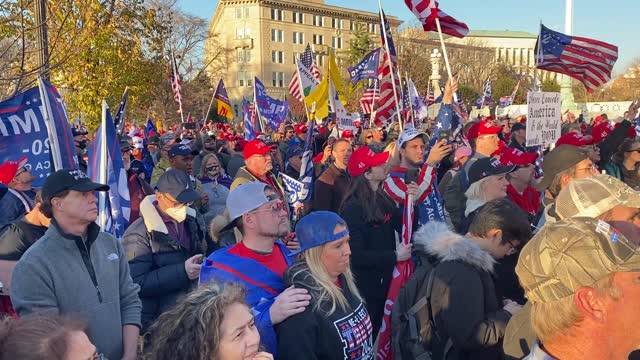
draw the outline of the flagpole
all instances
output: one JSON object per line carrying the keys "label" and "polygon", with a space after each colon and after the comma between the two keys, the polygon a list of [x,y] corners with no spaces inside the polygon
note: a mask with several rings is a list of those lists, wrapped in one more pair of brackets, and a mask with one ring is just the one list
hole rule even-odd
{"label": "flagpole", "polygon": [[540,59],[541,55],[541,39],[542,23],[540,20],[540,28],[538,37],[537,42],[537,47],[534,62],[534,78],[533,91],[540,91],[538,84],[539,80],[539,76],[538,63]]}
{"label": "flagpole", "polygon": [[[175,80],[179,85],[180,81],[180,78],[178,73],[177,64],[173,50],[171,47],[172,65],[174,73],[174,77],[177,79]],[[181,99],[182,97],[181,93],[179,92],[178,102],[181,118],[181,122],[184,123],[184,118]]]}
{"label": "flagpole", "polygon": [[205,124],[211,109],[217,90],[220,85],[220,83],[218,83],[218,84],[214,90],[209,104],[206,112],[203,117],[205,120]]}
{"label": "flagpole", "polygon": [[[411,98],[411,95],[408,94],[409,98],[409,102],[411,114],[412,123],[415,129],[416,125],[416,115],[414,111],[413,104],[413,102]],[[405,71],[405,79],[409,79],[408,74],[409,73]],[[409,84],[408,81],[410,80],[406,80],[407,82],[408,93],[410,92],[409,88]],[[414,87],[415,89],[415,84]]]}
{"label": "flagpole", "polygon": [[[102,184],[107,184],[107,159],[108,155],[106,127],[107,127],[107,115],[108,107],[106,102],[103,98],[102,103],[102,116],[101,123],[100,144],[100,148],[95,150],[100,152],[100,162],[98,165],[98,182]],[[99,192],[99,202],[98,221],[101,231],[105,231],[106,223],[106,192]]]}
{"label": "flagpole", "polygon": [[[373,81],[378,81],[378,86],[375,86],[375,83],[374,86],[374,91],[372,99],[372,109],[374,108],[374,105],[377,105],[376,100],[375,98],[378,92],[380,84],[379,80],[375,80]],[[373,128],[372,127],[377,110],[377,106],[376,109],[372,110],[372,112],[370,115],[369,126],[369,128]]]}
{"label": "flagpole", "polygon": [[[255,86],[257,77],[255,77],[254,82],[254,109],[256,116],[257,114],[259,125],[260,123],[260,132],[262,133],[266,132],[265,127],[264,123],[263,125],[262,117],[259,110],[259,106],[257,104],[257,94],[256,92],[257,86]],[[266,93],[266,88],[265,91]]]}
{"label": "flagpole", "polygon": [[[435,20],[439,36],[439,38],[445,61],[445,63],[447,71],[449,77],[449,81],[452,81],[453,79],[450,65],[443,37],[440,22],[438,17],[436,17]],[[454,92],[453,97],[456,102],[458,101],[457,97],[457,93]]]}
{"label": "flagpole", "polygon": [[[386,25],[383,30],[381,25],[381,29],[382,33],[383,31],[383,36],[385,40],[385,49],[387,53],[387,62],[390,70],[392,87],[394,95],[394,99],[396,100],[396,108],[400,130],[401,133],[403,130],[403,125],[401,119],[401,113],[400,102],[399,102],[396,88],[395,83],[395,77],[392,65],[391,55],[390,53],[388,40],[387,36]],[[386,24],[383,17],[383,12],[382,7],[381,0],[379,0],[379,8],[381,20],[381,24],[382,25]]]}
{"label": "flagpole", "polygon": [[58,141],[59,138],[57,132],[58,129],[53,125],[53,114],[47,93],[45,87],[44,81],[42,77],[38,75],[38,83],[41,100],[45,110],[43,114],[48,133],[50,144],[50,149],[52,157],[54,170],[59,170],[63,168],[61,153]]}

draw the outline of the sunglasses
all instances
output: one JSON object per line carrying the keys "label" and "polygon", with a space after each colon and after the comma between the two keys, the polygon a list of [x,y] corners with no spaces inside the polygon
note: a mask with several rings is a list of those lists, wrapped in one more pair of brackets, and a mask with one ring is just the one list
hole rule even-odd
{"label": "sunglasses", "polygon": [[266,209],[256,210],[253,211],[254,213],[259,212],[270,211],[273,213],[278,213],[286,209],[286,206],[284,202],[279,200],[279,201],[276,202],[272,204],[272,206]]}
{"label": "sunglasses", "polygon": [[208,171],[211,171],[219,169],[221,167],[218,165],[212,165],[214,166],[206,167],[207,172]]}

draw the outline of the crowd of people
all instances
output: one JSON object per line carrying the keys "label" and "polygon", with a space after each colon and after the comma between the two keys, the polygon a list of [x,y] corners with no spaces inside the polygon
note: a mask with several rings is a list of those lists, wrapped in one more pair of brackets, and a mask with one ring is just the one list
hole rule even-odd
{"label": "crowd of people", "polygon": [[[110,190],[86,176],[88,132],[76,126],[73,135],[80,168],[56,170],[36,190],[24,156],[0,164],[0,279],[6,291],[0,303],[5,318],[0,329],[0,359],[312,359],[376,359],[380,332],[387,330],[383,318],[390,313],[392,359],[498,360],[505,359],[628,359],[640,345],[640,335],[633,330],[640,317],[635,307],[640,303],[640,145],[633,126],[640,103],[635,102],[615,126],[603,115],[588,122],[565,112],[561,137],[545,149],[526,147],[527,117],[470,119],[457,135],[438,127],[458,116],[452,106],[457,81],[447,82],[437,118],[413,125],[362,123],[357,131],[340,129],[331,118],[287,124],[247,142],[240,127],[226,124],[181,126],[146,137],[132,124],[119,136],[130,201],[129,223],[120,240],[96,226],[98,193]],[[314,179],[309,199],[293,205],[278,173],[300,179],[306,148],[312,150]],[[388,297],[396,265],[409,261],[414,271],[391,306]],[[413,235],[409,244],[400,241],[408,224]],[[407,213],[406,201],[412,202],[413,213]]]}

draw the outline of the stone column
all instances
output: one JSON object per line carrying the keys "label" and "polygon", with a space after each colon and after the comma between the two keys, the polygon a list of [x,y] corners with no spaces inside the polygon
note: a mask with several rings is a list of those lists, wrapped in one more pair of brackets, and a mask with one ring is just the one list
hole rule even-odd
{"label": "stone column", "polygon": [[431,86],[433,90],[435,98],[439,97],[441,93],[440,86],[440,81],[441,77],[440,72],[440,68],[442,59],[442,55],[438,49],[434,49],[430,55],[430,59],[432,70],[431,77],[430,75]]}

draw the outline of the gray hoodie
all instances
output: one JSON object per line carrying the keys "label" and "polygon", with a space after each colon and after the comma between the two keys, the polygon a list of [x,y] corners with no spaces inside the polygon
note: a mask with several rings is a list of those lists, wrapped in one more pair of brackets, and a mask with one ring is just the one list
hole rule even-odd
{"label": "gray hoodie", "polygon": [[51,311],[62,314],[75,314],[87,322],[89,337],[98,350],[110,359],[120,359],[123,354],[122,326],[127,325],[141,326],[141,302],[138,296],[139,286],[132,282],[126,255],[120,243],[111,235],[100,231],[94,223],[89,226],[88,245],[88,257],[84,258],[79,247],[84,245],[79,237],[62,233],[54,219],[44,236],[32,246],[28,250],[18,262],[13,272],[10,291],[10,295],[15,309],[20,316],[36,311]]}

